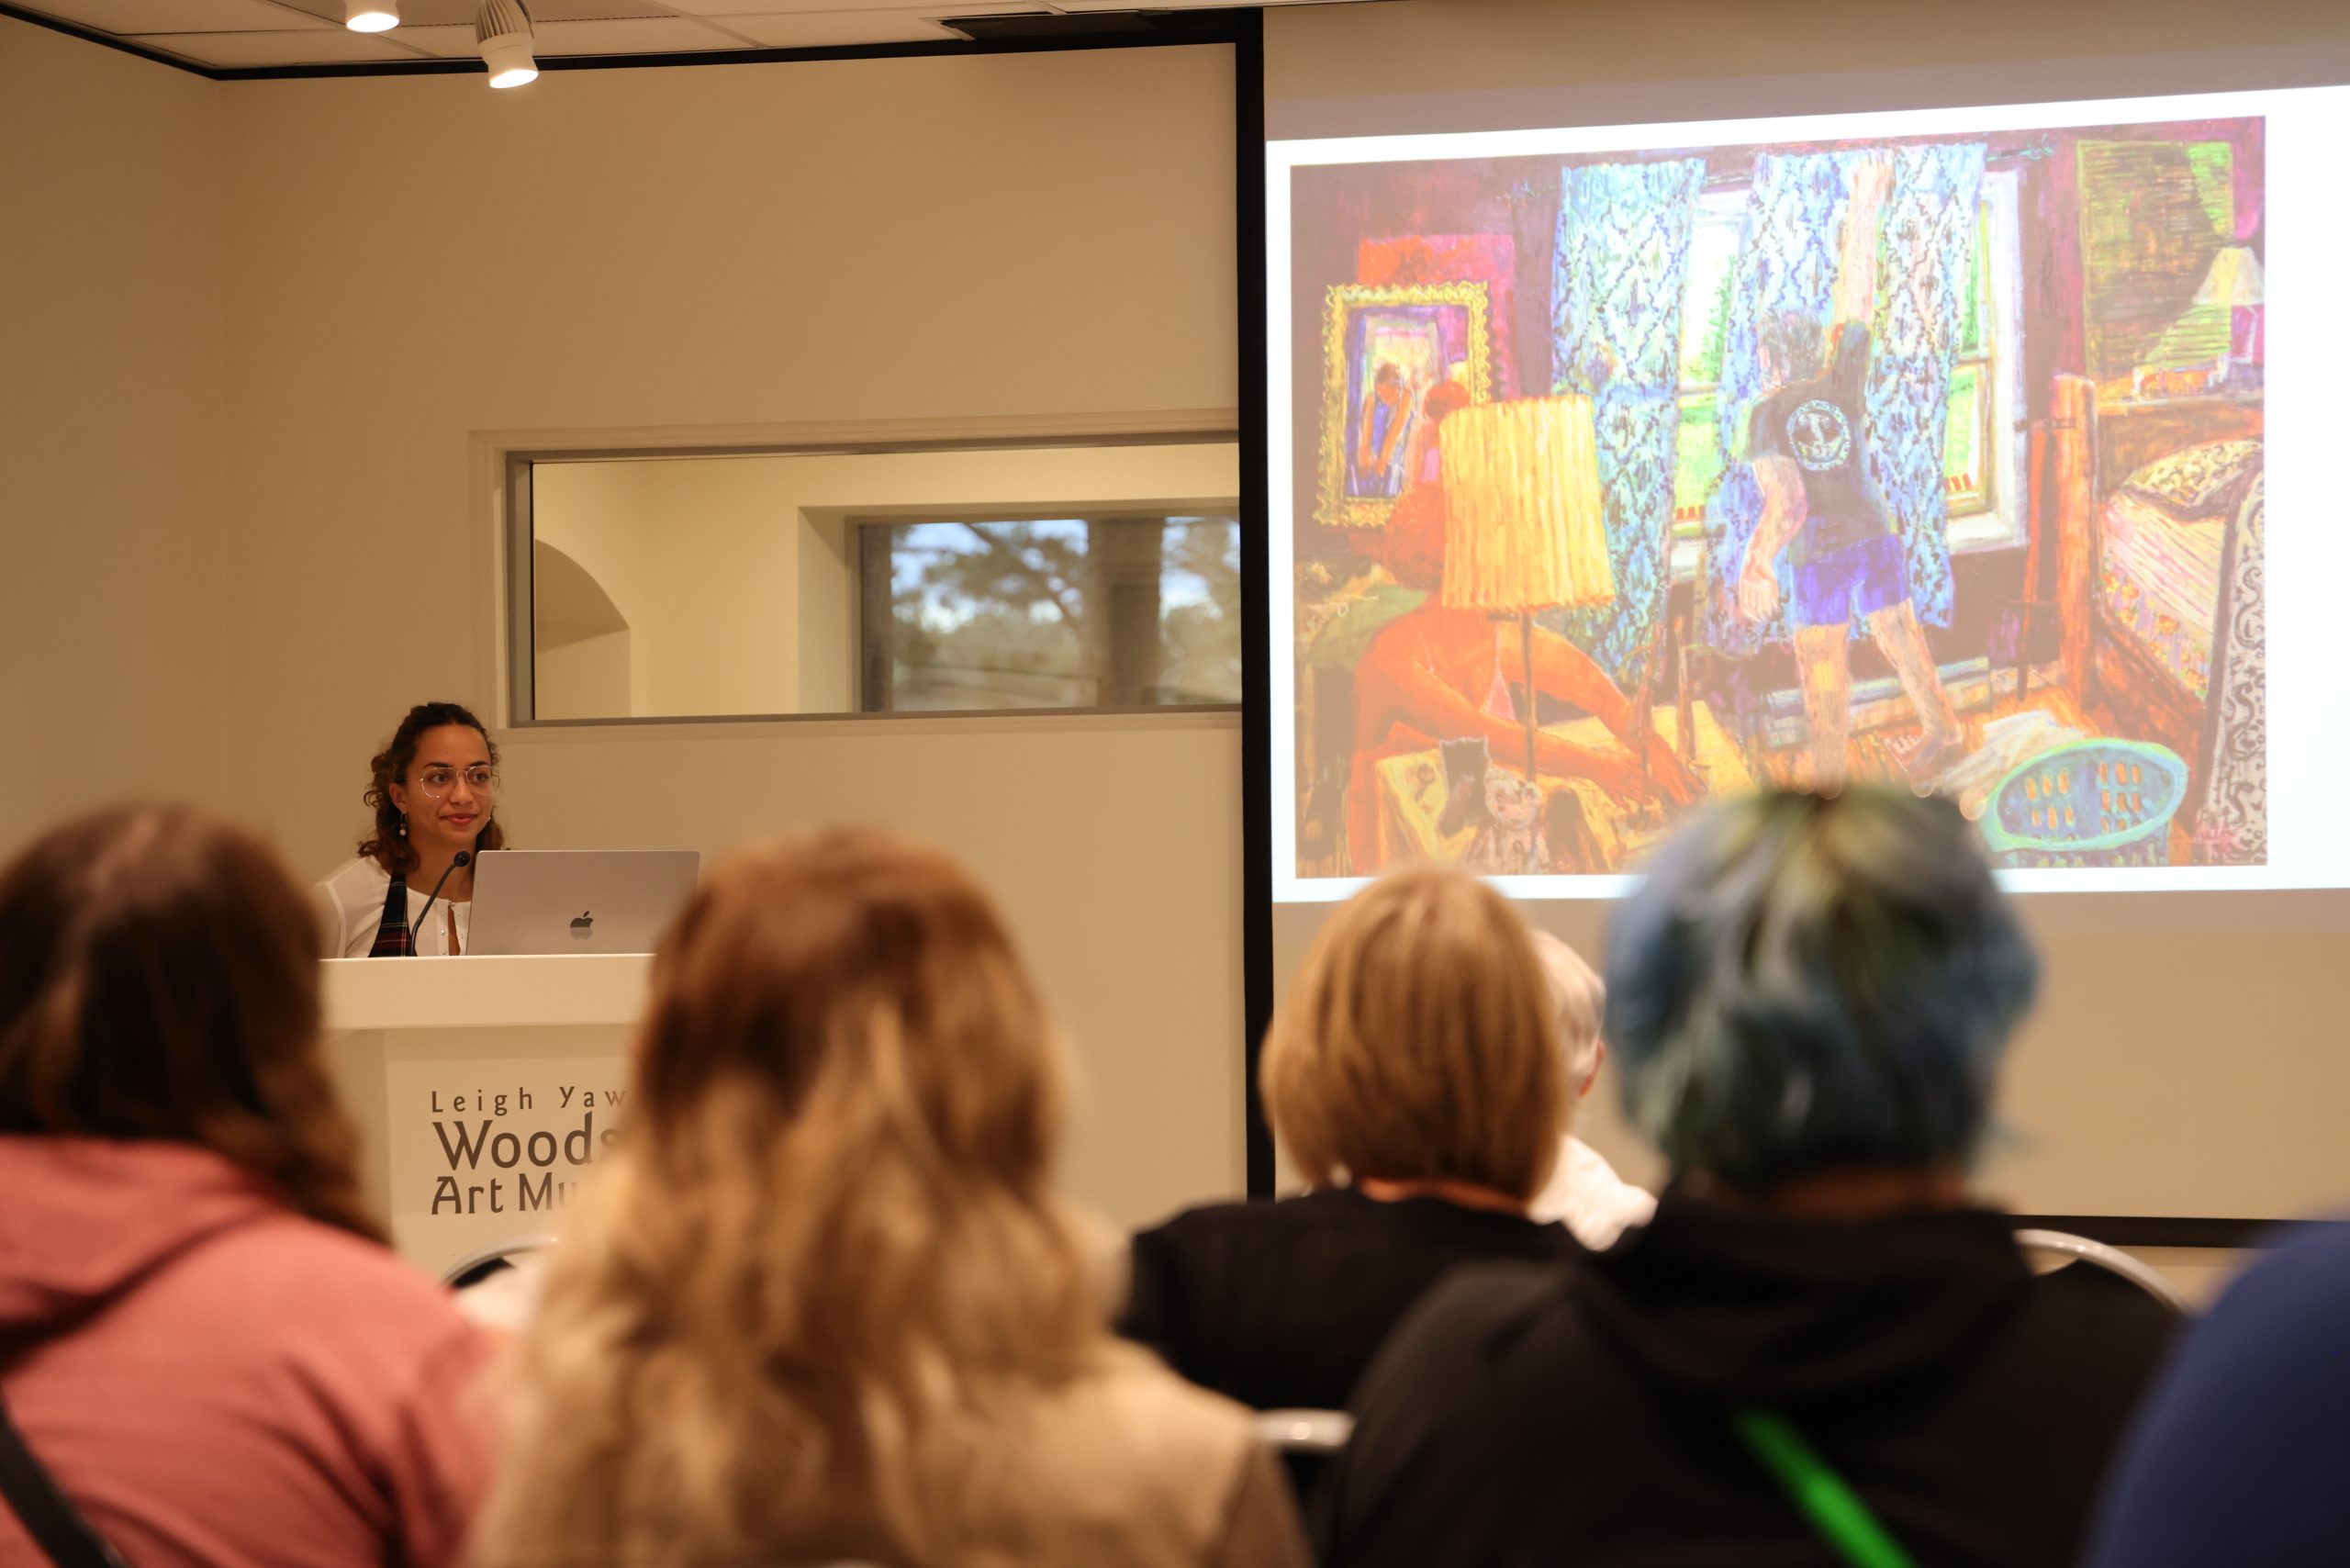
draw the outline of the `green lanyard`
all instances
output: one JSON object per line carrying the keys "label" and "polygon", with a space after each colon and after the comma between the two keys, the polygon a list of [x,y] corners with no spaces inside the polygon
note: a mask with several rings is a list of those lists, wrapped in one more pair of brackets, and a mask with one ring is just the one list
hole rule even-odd
{"label": "green lanyard", "polygon": [[1844,1561],[1857,1568],[1912,1568],[1911,1561],[1847,1484],[1821,1459],[1783,1417],[1750,1407],[1733,1412],[1732,1424],[1739,1436],[1795,1504]]}

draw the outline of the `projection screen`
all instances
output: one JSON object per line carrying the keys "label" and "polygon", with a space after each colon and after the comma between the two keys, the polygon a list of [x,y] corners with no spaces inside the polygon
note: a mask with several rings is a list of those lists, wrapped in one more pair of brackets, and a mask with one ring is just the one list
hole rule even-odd
{"label": "projection screen", "polygon": [[2350,1093],[2339,1025],[2350,880],[2350,716],[2335,630],[2350,552],[2339,452],[2350,353],[2350,207],[2338,196],[2350,135],[2350,87],[2243,84],[2290,70],[2214,54],[2006,72],[1874,73],[1569,93],[1300,99],[1269,99],[1266,194],[1270,823],[1276,973],[1287,973],[1326,905],[1388,865],[1434,858],[1490,876],[1539,922],[1592,949],[1644,853],[1703,802],[1762,786],[1874,781],[1955,797],[2052,953],[2049,999],[2009,1075],[2009,1137],[1986,1175],[2020,1208],[2069,1215],[2282,1215],[2350,1195],[2350,1164],[2307,1096]]}

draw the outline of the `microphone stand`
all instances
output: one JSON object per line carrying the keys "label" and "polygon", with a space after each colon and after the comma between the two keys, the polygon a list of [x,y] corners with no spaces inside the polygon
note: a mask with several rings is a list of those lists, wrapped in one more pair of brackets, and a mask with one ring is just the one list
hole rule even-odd
{"label": "microphone stand", "polygon": [[[424,921],[449,878],[457,869],[469,864],[472,858],[472,851],[459,851],[436,882],[423,909],[420,913],[415,924],[416,935],[420,939]],[[412,947],[411,956],[415,956]]]}

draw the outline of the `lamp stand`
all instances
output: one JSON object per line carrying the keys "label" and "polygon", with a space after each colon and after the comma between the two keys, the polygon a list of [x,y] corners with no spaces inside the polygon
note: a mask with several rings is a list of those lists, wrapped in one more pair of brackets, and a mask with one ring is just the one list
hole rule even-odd
{"label": "lamp stand", "polygon": [[1536,758],[1537,744],[1537,689],[1534,678],[1531,643],[1532,613],[1530,610],[1521,610],[1519,615],[1523,660],[1525,720],[1527,734],[1526,775],[1530,787],[1539,790]]}

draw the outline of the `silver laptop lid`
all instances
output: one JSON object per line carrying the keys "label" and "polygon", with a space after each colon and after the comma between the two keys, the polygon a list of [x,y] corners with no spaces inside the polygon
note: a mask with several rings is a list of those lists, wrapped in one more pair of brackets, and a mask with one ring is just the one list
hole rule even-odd
{"label": "silver laptop lid", "polygon": [[476,865],[467,951],[477,956],[648,953],[695,886],[699,858],[695,851],[500,851],[483,852]]}

